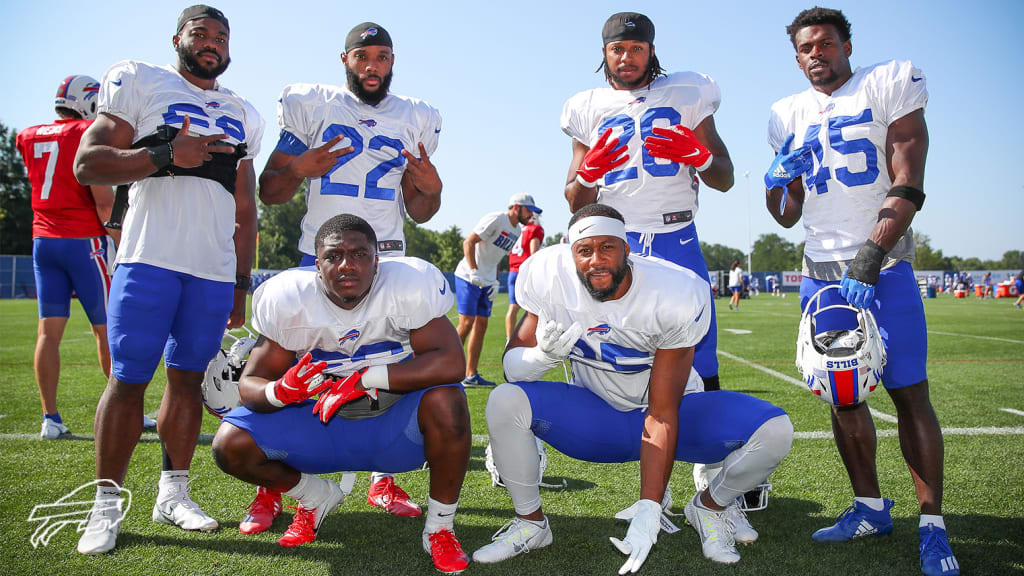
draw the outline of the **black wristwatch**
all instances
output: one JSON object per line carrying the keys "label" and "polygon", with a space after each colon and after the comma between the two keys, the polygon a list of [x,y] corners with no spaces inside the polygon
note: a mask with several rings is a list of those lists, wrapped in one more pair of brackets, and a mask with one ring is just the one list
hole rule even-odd
{"label": "black wristwatch", "polygon": [[248,291],[251,285],[251,279],[249,276],[241,275],[236,275],[235,286],[235,290],[243,290]]}

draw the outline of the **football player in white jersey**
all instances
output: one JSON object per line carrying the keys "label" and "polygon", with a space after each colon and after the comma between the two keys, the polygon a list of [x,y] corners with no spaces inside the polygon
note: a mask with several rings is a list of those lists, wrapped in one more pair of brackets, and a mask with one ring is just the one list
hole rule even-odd
{"label": "football player in white jersey", "polygon": [[[527,313],[508,343],[503,360],[507,383],[496,388],[489,396],[486,414],[495,465],[512,499],[516,515],[486,546],[474,552],[473,561],[491,563],[552,544],[552,532],[541,506],[535,435],[570,457],[591,462],[640,462],[639,500],[628,511],[632,519],[624,540],[611,540],[628,558],[618,574],[638,571],[657,539],[673,461],[701,462],[722,470],[684,507],[687,518],[700,535],[704,555],[713,561],[732,564],[740,560],[733,541],[752,543],[758,536],[739,510],[736,499],[765,480],[789,452],[794,427],[782,409],[752,396],[729,391],[703,392],[701,379],[691,368],[695,346],[710,326],[710,286],[693,272],[656,258],[638,258],[630,255],[623,216],[604,204],[589,204],[575,213],[569,225],[569,244],[544,248],[522,265],[516,286],[517,300]],[[571,384],[538,380],[568,357],[573,375]]]}
{"label": "football player in white jersey", "polygon": [[[602,69],[609,86],[580,92],[565,102],[560,127],[572,140],[573,154],[564,193],[572,211],[598,200],[615,208],[625,216],[628,242],[634,254],[659,257],[694,271],[711,284],[693,220],[697,212],[699,181],[724,192],[730,189],[734,183],[733,166],[726,147],[716,131],[714,115],[721,101],[721,90],[710,76],[693,72],[664,73],[654,50],[655,25],[643,14],[627,12],[611,15],[603,26]],[[697,345],[694,366],[709,390],[718,390],[717,321],[712,313],[712,324],[704,339]]]}
{"label": "football player in white jersey", "polygon": [[530,194],[518,193],[511,196],[506,209],[485,214],[463,242],[464,258],[458,263],[455,273],[455,287],[457,302],[458,320],[457,331],[464,345],[468,338],[466,370],[463,386],[493,386],[494,382],[488,380],[479,374],[478,364],[494,298],[499,291],[498,266],[503,257],[508,255],[519,239],[521,225],[528,224],[533,215],[543,213]]}
{"label": "football player in white jersey", "polygon": [[[214,458],[224,471],[247,482],[285,493],[300,503],[292,523],[278,543],[289,548],[315,540],[323,520],[346,496],[339,485],[315,474],[361,470],[407,471],[417,469],[426,461],[430,466],[430,495],[422,543],[439,572],[454,573],[464,570],[469,562],[453,532],[453,520],[469,457],[471,434],[466,396],[458,384],[465,363],[459,338],[446,315],[454,300],[451,291],[439,269],[421,259],[400,257],[377,260],[375,231],[360,217],[343,213],[326,221],[315,237],[316,267],[287,270],[260,285],[253,299],[253,326],[261,334],[242,375],[239,390],[244,406],[227,414],[213,441]],[[310,399],[321,392],[319,402]]]}
{"label": "football player in white jersey", "polygon": [[[898,412],[901,450],[914,480],[920,507],[920,559],[924,574],[959,574],[958,564],[950,549],[941,512],[943,480],[943,439],[938,421],[930,402],[926,369],[927,339],[924,311],[912,266],[914,243],[910,223],[924,202],[923,183],[928,137],[924,111],[928,96],[924,74],[908,61],[889,61],[851,71],[850,23],[840,11],[818,7],[801,12],[787,29],[800,67],[812,87],[773,104],[768,131],[769,143],[777,155],[765,177],[768,210],[780,224],[789,228],[802,218],[806,234],[801,295],[803,308],[812,294],[828,284],[840,284],[840,290],[825,292],[819,306],[827,306],[835,301],[871,310],[883,335],[888,359],[881,379]],[[852,485],[854,501],[833,526],[816,531],[811,538],[817,541],[845,541],[861,536],[890,534],[892,500],[882,498],[875,468],[876,441],[873,421],[866,403],[832,408],[832,420],[838,448]],[[842,326],[841,311],[833,310],[831,317],[818,315],[818,332]]]}
{"label": "football player in white jersey", "polygon": [[295,84],[284,87],[278,105],[278,120],[282,130],[280,139],[260,177],[260,199],[267,204],[281,204],[291,199],[303,181],[308,179],[307,211],[303,219],[299,250],[304,254],[301,266],[311,265],[314,259],[313,240],[322,222],[339,213],[357,214],[371,223],[378,235],[380,256],[402,256],[405,252],[403,226],[406,213],[418,223],[426,222],[440,209],[441,180],[429,157],[436,149],[441,129],[440,111],[421,100],[389,93],[395,57],[391,35],[378,24],[367,22],[355,26],[346,37],[343,58],[347,80],[345,88],[322,84]]}
{"label": "football player in white jersey", "polygon": [[158,428],[169,461],[160,479],[153,520],[191,530],[210,531],[219,526],[189,498],[188,471],[199,434],[202,415],[201,386],[207,365],[220,348],[224,329],[243,325],[256,230],[255,177],[251,160],[258,152],[264,125],[254,106],[216,81],[229,64],[229,22],[221,11],[203,4],[186,8],[179,17],[173,43],[179,58],[174,66],[156,66],[140,61],[125,61],[111,66],[100,83],[98,117],[84,135],[75,162],[75,175],[84,185],[133,183],[109,298],[108,329],[113,372],[98,405],[95,425],[97,478],[102,480],[89,523],[77,547],[81,553],[98,554],[114,548],[122,513],[108,502],[116,499],[141,431],[144,393],[162,356],[168,370]]}
{"label": "football player in white jersey", "polygon": [[[282,130],[278,144],[260,177],[260,199],[268,205],[289,202],[304,180],[308,180],[307,207],[298,248],[303,255],[300,266],[311,266],[315,260],[313,242],[318,228],[331,216],[342,213],[358,214],[372,225],[379,239],[378,252],[381,256],[401,256],[405,255],[404,221],[406,213],[419,224],[427,221],[439,210],[442,182],[429,157],[436,149],[441,129],[440,112],[422,100],[389,93],[395,58],[391,35],[380,25],[366,21],[354,27],[347,35],[342,56],[348,85],[339,87],[323,84],[293,84],[285,87],[278,102],[278,120]],[[389,474],[373,473],[367,502],[398,516],[419,516],[422,512]],[[279,494],[256,499],[240,527],[246,534],[267,530],[279,506]]]}

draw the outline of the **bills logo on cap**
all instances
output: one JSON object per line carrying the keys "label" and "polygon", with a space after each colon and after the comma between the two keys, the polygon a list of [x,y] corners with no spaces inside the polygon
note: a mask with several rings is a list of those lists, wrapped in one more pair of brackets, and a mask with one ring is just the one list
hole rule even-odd
{"label": "bills logo on cap", "polygon": [[358,124],[364,125],[370,127],[375,127],[377,124],[375,120],[373,119],[369,119],[363,120],[362,119],[358,120]]}
{"label": "bills logo on cap", "polygon": [[602,324],[588,329],[587,334],[589,336],[595,334],[603,335],[609,333],[612,329],[606,324]]}
{"label": "bills logo on cap", "polygon": [[636,26],[636,24],[631,20],[628,19],[624,21],[624,25],[631,28]]}
{"label": "bills logo on cap", "polygon": [[360,34],[360,38],[364,40],[370,36],[376,36],[378,33],[378,28],[372,27],[364,31]]}
{"label": "bills logo on cap", "polygon": [[352,329],[344,335],[339,338],[338,343],[341,344],[347,341],[356,339],[360,336],[360,332],[356,329]]}

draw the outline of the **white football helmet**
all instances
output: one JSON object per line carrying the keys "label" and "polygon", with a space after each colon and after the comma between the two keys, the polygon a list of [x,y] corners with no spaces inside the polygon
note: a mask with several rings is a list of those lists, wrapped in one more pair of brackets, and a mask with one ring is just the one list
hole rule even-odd
{"label": "white football helmet", "polygon": [[96,118],[99,84],[94,78],[84,75],[73,75],[64,79],[57,91],[54,103],[55,107],[61,107],[70,109],[78,113],[84,120],[92,120]]}
{"label": "white football helmet", "polygon": [[[850,406],[863,402],[880,382],[886,359],[886,353],[882,338],[872,313],[867,309],[859,309],[844,303],[821,307],[820,300],[822,293],[830,289],[838,289],[839,285],[832,284],[824,287],[810,298],[804,310],[800,321],[796,354],[796,365],[809,389],[822,400],[837,406]],[[816,335],[816,316],[829,309],[849,309],[856,313],[857,327],[853,329],[832,330]]]}
{"label": "white football helmet", "polygon": [[238,387],[239,379],[246,362],[249,353],[256,343],[254,335],[246,329],[249,335],[241,338],[236,337],[229,332],[225,332],[225,337],[235,341],[228,350],[220,350],[208,366],[201,389],[204,406],[208,412],[219,419],[233,409],[242,405]]}

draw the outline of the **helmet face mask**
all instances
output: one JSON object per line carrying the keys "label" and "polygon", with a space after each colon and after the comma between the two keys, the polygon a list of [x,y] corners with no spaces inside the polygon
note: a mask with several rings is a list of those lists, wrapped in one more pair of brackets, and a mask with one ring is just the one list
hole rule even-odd
{"label": "helmet face mask", "polygon": [[769,493],[772,489],[772,483],[765,481],[746,493],[738,499],[740,509],[746,512],[765,510],[768,507]]}
{"label": "helmet face mask", "polygon": [[75,111],[85,120],[92,120],[96,118],[99,84],[94,78],[84,75],[75,75],[66,77],[59,87],[54,102],[55,107],[65,108]]}
{"label": "helmet face mask", "polygon": [[[821,306],[821,295],[828,289],[838,289],[838,285],[830,285],[821,289],[810,298],[801,318],[797,342],[796,365],[809,389],[823,401],[836,406],[851,406],[863,402],[876,388],[880,382],[886,359],[884,343],[872,313],[866,309],[858,309],[844,303]],[[848,309],[856,314],[857,324],[855,328],[831,330],[817,334],[816,329],[817,318],[820,313],[835,309]]]}

